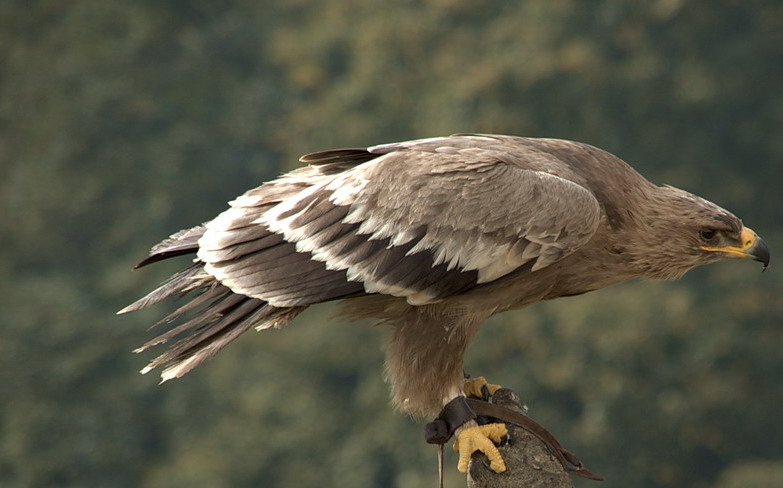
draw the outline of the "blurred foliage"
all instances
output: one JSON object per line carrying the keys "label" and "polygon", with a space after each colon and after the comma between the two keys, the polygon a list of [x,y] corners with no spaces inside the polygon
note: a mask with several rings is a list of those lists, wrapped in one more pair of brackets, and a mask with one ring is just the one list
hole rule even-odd
{"label": "blurred foliage", "polygon": [[[223,209],[226,200],[296,164],[296,156],[311,151],[468,131],[568,138],[588,142],[618,154],[654,181],[686,188],[732,209],[771,243],[773,257],[781,254],[783,211],[779,188],[783,180],[783,4],[775,0],[538,1],[466,0],[397,1],[331,0],[73,2],[7,0],[0,5],[0,212],[0,486],[232,487],[275,486],[419,487],[435,483],[435,451],[423,443],[419,424],[391,411],[382,379],[382,329],[331,320],[331,306],[314,307],[286,330],[247,334],[205,366],[181,380],[158,387],[154,377],[136,375],[147,359],[128,352],[151,336],[143,331],[166,307],[116,319],[112,313],[163,279],[182,263],[166,263],[133,274],[129,270],[151,244],[174,231],[207,220]],[[764,276],[748,262],[730,262],[695,271],[678,283],[634,283],[494,317],[468,353],[467,368],[518,391],[536,417],[607,480],[602,487],[770,487],[783,485],[783,381],[783,282],[775,264]],[[449,468],[448,486],[463,486],[461,476]]]}

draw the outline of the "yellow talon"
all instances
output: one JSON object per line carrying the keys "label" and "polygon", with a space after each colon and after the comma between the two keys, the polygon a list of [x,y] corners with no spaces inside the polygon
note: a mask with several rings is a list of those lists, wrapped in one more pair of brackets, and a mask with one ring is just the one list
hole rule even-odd
{"label": "yellow talon", "polygon": [[497,473],[501,473],[507,470],[501,455],[497,448],[493,443],[499,443],[502,437],[508,433],[505,424],[501,423],[493,423],[484,425],[467,427],[459,432],[453,446],[454,450],[459,453],[459,459],[457,469],[461,472],[466,472],[473,452],[480,451],[485,454],[490,462],[490,468]]}
{"label": "yellow talon", "polygon": [[493,395],[502,386],[494,384],[489,384],[483,376],[478,377],[465,381],[463,388],[464,394],[469,397],[479,398],[483,398],[483,394],[482,389],[485,384],[490,395]]}

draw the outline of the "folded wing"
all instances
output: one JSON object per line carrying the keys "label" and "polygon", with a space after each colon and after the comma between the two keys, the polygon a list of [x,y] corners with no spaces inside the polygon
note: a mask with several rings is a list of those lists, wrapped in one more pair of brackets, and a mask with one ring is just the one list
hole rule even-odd
{"label": "folded wing", "polygon": [[414,306],[431,303],[502,277],[524,266],[532,272],[552,264],[585,244],[597,229],[601,210],[594,196],[579,184],[543,170],[542,154],[531,152],[528,162],[525,147],[515,146],[514,151],[505,151],[503,144],[484,147],[475,143],[480,137],[450,137],[358,150],[329,151],[303,157],[314,165],[352,162],[339,172],[319,172],[297,187],[283,177],[277,182],[285,190],[282,198],[269,198],[274,187],[254,189],[231,203],[231,208],[209,223],[199,242],[198,258],[204,262],[205,271],[236,293],[260,299],[276,307],[293,307],[368,293],[380,293],[403,297]]}

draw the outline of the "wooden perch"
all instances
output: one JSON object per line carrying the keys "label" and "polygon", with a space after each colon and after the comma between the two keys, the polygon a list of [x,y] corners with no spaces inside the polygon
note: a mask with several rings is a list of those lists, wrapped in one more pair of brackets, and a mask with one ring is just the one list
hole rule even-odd
{"label": "wooden perch", "polygon": [[[574,488],[571,477],[557,457],[542,439],[530,432],[516,425],[507,423],[509,434],[509,441],[499,448],[507,468],[506,472],[498,474],[491,470],[485,456],[479,452],[474,453],[467,475],[467,488],[509,488],[513,487],[550,488]],[[510,389],[500,389],[494,393],[492,403],[526,415],[526,409],[522,405],[518,396]]]}

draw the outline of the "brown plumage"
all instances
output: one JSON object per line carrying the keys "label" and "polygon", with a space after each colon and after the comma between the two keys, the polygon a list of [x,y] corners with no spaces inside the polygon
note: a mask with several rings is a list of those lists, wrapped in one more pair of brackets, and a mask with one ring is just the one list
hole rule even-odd
{"label": "brown plumage", "polygon": [[177,326],[138,349],[179,339],[142,371],[164,364],[163,380],[182,376],[250,328],[282,327],[309,305],[340,299],[346,317],[381,319],[395,328],[387,350],[386,369],[395,405],[416,416],[434,416],[446,402],[462,394],[463,354],[483,321],[493,314],[545,300],[584,293],[638,277],[674,279],[694,267],[736,255],[769,263],[766,245],[734,215],[705,200],[673,187],[653,185],[618,158],[592,146],[568,141],[488,135],[458,135],[357,149],[335,150],[303,156],[305,166],[248,192],[231,202],[231,207],[209,223],[177,233],[157,245],[139,266],[177,255],[195,254],[195,262],[147,296],[122,311],[133,311],[174,295],[188,295],[192,300],[160,322],[181,321]]}

